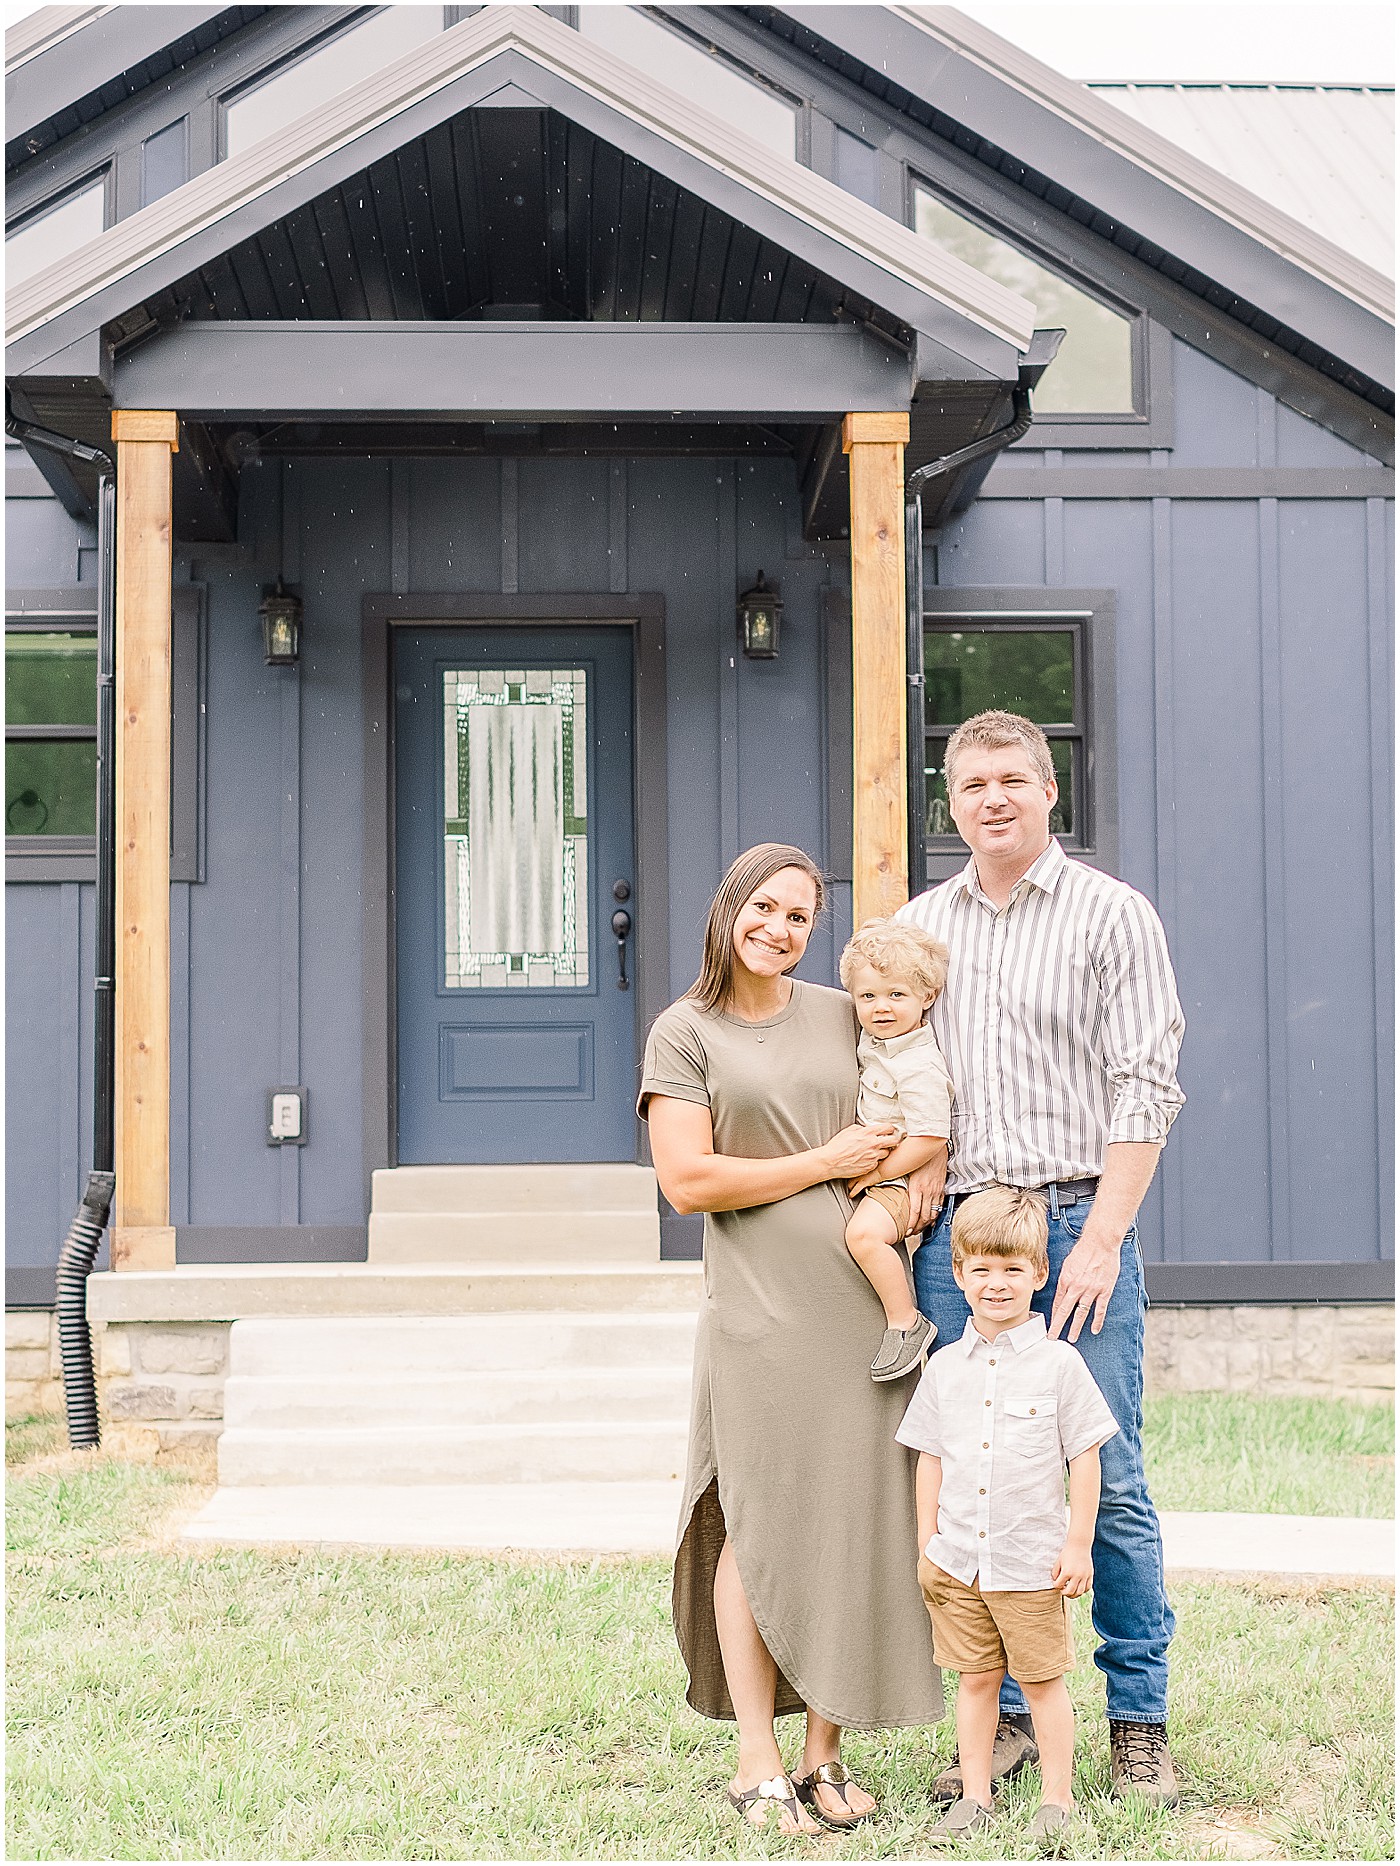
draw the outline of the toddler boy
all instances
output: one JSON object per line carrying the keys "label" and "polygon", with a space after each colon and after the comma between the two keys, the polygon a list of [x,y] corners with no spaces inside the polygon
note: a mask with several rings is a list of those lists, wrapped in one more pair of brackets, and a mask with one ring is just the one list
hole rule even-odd
{"label": "toddler boy", "polygon": [[909,1229],[908,1173],[935,1160],[946,1170],[952,1089],[943,1057],[925,1016],[947,980],[948,949],[920,927],[888,919],[866,922],[846,947],[840,961],[840,979],[852,997],[862,1032],[857,1051],[860,1068],[857,1119],[866,1125],[895,1125],[902,1137],[875,1171],[849,1184],[855,1208],[845,1233],[848,1250],[880,1298],[887,1328],[870,1370],[873,1379],[884,1382],[904,1377],[921,1364],[937,1332],[915,1307],[901,1243]]}
{"label": "toddler boy", "polygon": [[[1077,1349],[1048,1336],[1043,1316],[1030,1314],[1032,1297],[1048,1280],[1047,1222],[1043,1198],[1034,1192],[998,1185],[960,1201],[952,1222],[952,1270],[972,1312],[962,1338],[932,1358],[895,1436],[919,1452],[916,1483],[920,1581],[931,1618],[936,1662],[960,1674],[955,1715],[964,1792],[936,1826],[945,1835],[968,1835],[992,1822],[991,1766],[1000,1685],[1008,1670],[1021,1685],[1031,1710],[1042,1770],[1042,1800],[1033,1827],[1036,1840],[1054,1842],[1071,1817],[1074,1722],[1064,1674],[1074,1665],[1069,1603],[1093,1584],[1091,1549],[1100,1492],[1099,1448],[1119,1428]],[[1065,1466],[1069,1471],[1069,1513],[1065,1508]]]}

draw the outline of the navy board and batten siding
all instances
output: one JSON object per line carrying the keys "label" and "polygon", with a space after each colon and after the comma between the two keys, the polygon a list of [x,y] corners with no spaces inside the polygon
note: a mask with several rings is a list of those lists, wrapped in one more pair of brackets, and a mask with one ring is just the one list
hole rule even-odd
{"label": "navy board and batten siding", "polygon": [[[671,992],[693,977],[707,900],[727,860],[747,843],[776,837],[808,846],[844,877],[831,746],[850,742],[839,708],[841,556],[802,544],[796,478],[788,460],[443,459],[263,461],[242,472],[239,553],[210,552],[176,568],[203,588],[207,623],[203,881],[172,888],[172,1214],[183,1255],[363,1255],[366,1193],[365,1098],[388,1088],[365,1080],[363,1061],[387,1012],[362,992],[366,765],[362,608],[366,593],[524,597],[533,592],[659,596],[665,616]],[[995,467],[981,498],[937,540],[942,590],[1113,591],[1120,872],[1161,906],[1190,1024],[1181,1075],[1190,1097],[1142,1219],[1152,1263],[1375,1264],[1390,1256],[1390,558],[1387,503],[1375,498],[1290,498],[1285,471],[1374,466],[1346,442],[1177,340],[1173,447],[1150,453],[1022,454]],[[80,1190],[87,1149],[91,889],[71,881],[9,889],[9,1264],[36,1277],[51,1266]],[[54,587],[92,577],[91,538],[47,498],[9,502],[11,585]],[[746,662],[736,649],[734,600],[761,567],[781,582],[786,605],[780,661]],[[295,671],[264,667],[256,614],[261,589],[280,572],[305,598],[304,658]],[[265,1146],[265,1090],[293,1082],[310,1089],[308,1146]],[[1229,470],[1240,481],[1191,496],[1124,491],[1141,468]],[[805,973],[828,979],[850,911],[841,883]],[[1075,480],[1026,482],[1079,466],[1103,476],[1103,496]]]}

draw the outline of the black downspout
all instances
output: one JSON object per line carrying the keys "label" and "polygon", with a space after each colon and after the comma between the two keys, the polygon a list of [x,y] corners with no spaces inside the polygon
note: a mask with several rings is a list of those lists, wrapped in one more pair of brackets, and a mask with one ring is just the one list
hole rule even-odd
{"label": "black downspout", "polygon": [[6,434],[29,446],[40,446],[97,469],[99,585],[97,645],[96,942],[94,990],[94,1080],[92,1172],[58,1258],[56,1298],[69,1442],[76,1448],[100,1443],[100,1426],[86,1306],[86,1284],[109,1217],[115,1189],[114,1134],[115,794],[115,464],[106,452],[15,418],[7,401]]}
{"label": "black downspout", "polygon": [[956,472],[1017,442],[1028,432],[1032,422],[1031,390],[1058,348],[1063,332],[1038,332],[1012,393],[1012,419],[1000,429],[950,454],[927,463],[910,473],[905,484],[905,553],[909,898],[914,900],[928,885],[925,827],[926,805],[924,768],[925,696],[923,623],[922,488],[932,479]]}

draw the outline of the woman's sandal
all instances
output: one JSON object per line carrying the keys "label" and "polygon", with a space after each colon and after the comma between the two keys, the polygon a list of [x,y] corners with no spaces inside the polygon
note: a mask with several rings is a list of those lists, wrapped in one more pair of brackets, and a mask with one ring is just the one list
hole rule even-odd
{"label": "woman's sandal", "polygon": [[[741,1813],[747,1823],[760,1832],[766,1829],[774,1812],[788,1814],[793,1823],[793,1837],[809,1832],[803,1825],[803,1815],[799,1791],[790,1777],[781,1774],[761,1781],[751,1789],[738,1793],[726,1789],[727,1797],[732,1806]],[[762,1819],[751,1820],[751,1811],[762,1807]]]}
{"label": "woman's sandal", "polygon": [[[851,1810],[847,1787],[854,1780],[841,1762],[837,1761],[822,1763],[807,1774],[793,1777],[793,1786],[799,1800],[827,1827],[841,1829],[850,1828],[870,1818],[879,1809],[873,1809],[860,1813]],[[821,1805],[816,1792],[819,1787],[827,1787],[836,1792],[847,1812],[840,1815],[829,1814]]]}

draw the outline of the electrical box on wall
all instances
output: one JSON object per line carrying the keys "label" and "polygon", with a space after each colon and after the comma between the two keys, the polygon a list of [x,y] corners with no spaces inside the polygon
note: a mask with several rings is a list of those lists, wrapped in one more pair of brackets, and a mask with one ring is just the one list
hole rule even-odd
{"label": "electrical box on wall", "polygon": [[308,1091],[303,1087],[284,1087],[269,1090],[267,1096],[267,1145],[306,1145]]}

